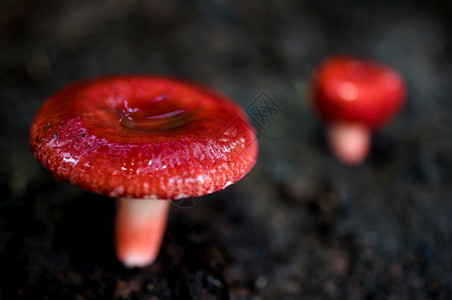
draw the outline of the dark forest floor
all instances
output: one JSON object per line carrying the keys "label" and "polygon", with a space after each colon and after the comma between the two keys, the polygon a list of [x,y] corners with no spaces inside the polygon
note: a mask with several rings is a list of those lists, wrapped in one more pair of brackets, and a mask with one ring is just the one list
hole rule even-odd
{"label": "dark forest floor", "polygon": [[[202,1],[111,1],[46,2],[25,0],[0,2],[0,94],[3,107],[0,112],[0,299],[390,299],[452,299],[452,58],[452,5],[450,1],[392,1],[387,6],[378,1],[306,1],[299,3],[271,1],[219,1],[207,5]],[[264,91],[281,107],[283,113],[258,124],[260,155],[255,169],[241,181],[225,190],[205,197],[193,208],[173,206],[160,255],[155,265],[142,269],[125,269],[115,260],[112,242],[114,200],[84,192],[55,179],[37,164],[27,145],[28,129],[34,114],[45,99],[59,88],[75,80],[111,73],[144,73],[173,75],[201,82],[223,92],[246,108]],[[398,118],[374,138],[371,155],[365,164],[351,168],[335,160],[325,147],[323,128],[309,108],[309,79],[316,65],[324,58],[335,53],[348,53],[376,58],[398,69],[406,80],[409,92],[406,106]]]}

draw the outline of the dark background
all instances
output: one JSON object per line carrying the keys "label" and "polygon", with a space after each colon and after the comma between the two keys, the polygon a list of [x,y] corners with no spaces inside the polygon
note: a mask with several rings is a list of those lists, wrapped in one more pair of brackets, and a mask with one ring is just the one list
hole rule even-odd
{"label": "dark background", "polygon": [[[0,299],[123,299],[219,299],[452,299],[452,1],[340,1],[174,1],[120,1],[66,1],[2,0],[0,4],[0,244]],[[115,261],[112,242],[114,200],[85,192],[55,179],[38,164],[29,150],[27,135],[34,114],[46,98],[63,86],[76,80],[112,73],[137,73],[166,74],[200,82],[220,91],[247,108],[263,90],[284,110],[281,116],[269,118],[259,131],[260,156],[255,169],[240,182],[223,191],[202,198],[196,206],[185,209],[173,206],[160,255],[156,263],[149,268],[128,270]],[[335,53],[354,54],[374,58],[392,66],[402,74],[408,86],[407,103],[399,117],[373,139],[372,153],[365,164],[352,168],[335,160],[325,146],[322,126],[311,111],[309,103],[309,80],[316,65],[324,58]]]}

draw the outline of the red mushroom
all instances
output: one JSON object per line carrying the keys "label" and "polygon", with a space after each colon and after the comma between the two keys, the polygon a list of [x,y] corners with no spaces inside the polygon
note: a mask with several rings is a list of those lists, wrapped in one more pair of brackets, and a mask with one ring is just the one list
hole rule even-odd
{"label": "red mushroom", "polygon": [[[35,117],[30,130],[31,149],[39,162],[58,178],[69,182],[83,189],[101,194],[119,198],[115,223],[115,242],[117,258],[128,267],[143,266],[153,263],[158,253],[166,223],[169,204],[166,200],[200,196],[223,189],[242,178],[255,164],[257,153],[257,145],[254,132],[242,110],[228,99],[200,86],[170,79],[139,76],[103,78],[74,84],[61,90],[46,101]],[[228,126],[238,119],[234,126]]]}
{"label": "red mushroom", "polygon": [[405,94],[405,88],[401,76],[394,70],[375,61],[340,56],[328,59],[321,64],[316,73],[313,82],[314,106],[318,114],[327,122],[329,127],[328,136],[329,142],[335,154],[344,161],[351,164],[361,163],[367,156],[371,132],[380,129],[397,113],[402,106]]}

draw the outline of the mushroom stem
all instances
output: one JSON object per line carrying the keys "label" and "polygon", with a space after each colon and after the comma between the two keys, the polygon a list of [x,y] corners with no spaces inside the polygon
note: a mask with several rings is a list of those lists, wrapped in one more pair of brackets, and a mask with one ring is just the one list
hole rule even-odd
{"label": "mushroom stem", "polygon": [[371,132],[370,128],[360,123],[352,122],[338,122],[330,124],[328,131],[328,140],[334,154],[343,161],[350,164],[359,164],[363,162],[368,154],[370,141]]}
{"label": "mushroom stem", "polygon": [[115,224],[115,240],[116,254],[119,260],[127,267],[143,267],[152,264],[155,260],[159,252],[166,225],[170,202],[171,201],[159,200],[119,198],[117,202],[117,206]]}

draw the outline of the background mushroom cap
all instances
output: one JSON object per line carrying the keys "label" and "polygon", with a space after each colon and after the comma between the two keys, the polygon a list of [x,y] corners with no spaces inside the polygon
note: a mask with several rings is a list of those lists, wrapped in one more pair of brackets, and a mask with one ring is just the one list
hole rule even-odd
{"label": "background mushroom cap", "polygon": [[122,197],[168,199],[177,199],[208,194],[222,189],[242,178],[254,166],[257,155],[257,144],[254,131],[240,107],[226,98],[202,87],[173,79],[138,76],[105,77],[103,78],[76,83],[61,90],[47,100],[38,112],[31,126],[30,133],[31,148],[38,161],[58,178],[69,182],[83,189],[109,196]]}
{"label": "background mushroom cap", "polygon": [[405,89],[403,81],[401,77],[397,72],[390,68],[372,60],[355,58],[343,56],[336,56],[326,60],[319,66],[315,75],[313,84],[314,102],[314,106],[318,114],[324,119],[329,122],[334,121],[357,121],[365,124],[373,129],[377,129],[385,125],[399,110],[402,106],[405,94]]}

